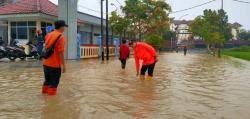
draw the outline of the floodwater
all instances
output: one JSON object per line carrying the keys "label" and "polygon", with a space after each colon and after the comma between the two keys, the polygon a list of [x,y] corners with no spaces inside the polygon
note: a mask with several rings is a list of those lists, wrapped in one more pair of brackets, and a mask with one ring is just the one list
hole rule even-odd
{"label": "floodwater", "polygon": [[38,62],[17,62],[13,63],[5,62],[0,62],[0,119],[249,119],[250,115],[250,62],[232,58],[224,58],[220,59],[200,53],[193,52],[184,57],[183,54],[171,53],[165,53],[160,56],[160,60],[156,66],[154,81],[140,81],[136,79],[133,59],[130,59],[126,70],[121,70],[119,61],[112,59],[107,63],[101,64],[96,59],[77,61],[67,61],[67,73],[62,75],[61,83],[58,90],[58,95],[54,97],[49,97],[40,93],[40,89],[43,78],[43,72]]}

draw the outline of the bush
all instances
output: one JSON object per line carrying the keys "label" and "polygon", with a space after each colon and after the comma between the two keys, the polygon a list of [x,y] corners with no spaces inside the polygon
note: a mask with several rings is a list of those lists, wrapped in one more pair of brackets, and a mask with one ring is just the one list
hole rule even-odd
{"label": "bush", "polygon": [[145,39],[145,41],[151,45],[156,49],[159,49],[163,47],[164,42],[162,38],[156,34],[152,34],[148,35]]}
{"label": "bush", "polygon": [[242,47],[233,49],[233,51],[244,52],[250,52],[250,46],[240,46]]}

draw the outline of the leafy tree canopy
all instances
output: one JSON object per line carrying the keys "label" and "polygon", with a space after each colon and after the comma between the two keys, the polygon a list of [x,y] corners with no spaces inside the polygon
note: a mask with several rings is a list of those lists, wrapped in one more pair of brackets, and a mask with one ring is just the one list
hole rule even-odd
{"label": "leafy tree canopy", "polygon": [[214,10],[204,10],[204,11],[203,15],[196,17],[194,21],[191,23],[191,27],[190,29],[193,33],[195,35],[199,36],[209,45],[213,45],[218,44],[223,45],[224,41],[232,38],[231,30],[230,26],[228,22],[228,16],[227,16],[225,11],[221,10],[216,11]]}
{"label": "leafy tree canopy", "polygon": [[150,34],[146,36],[146,41],[145,42],[149,43],[151,45],[156,49],[162,48],[164,41],[161,37],[156,34]]}
{"label": "leafy tree canopy", "polygon": [[250,40],[250,31],[244,30],[245,29],[241,30],[238,36],[241,40]]}
{"label": "leafy tree canopy", "polygon": [[169,28],[169,20],[170,22],[169,15],[171,8],[169,4],[168,4],[163,0],[126,0],[125,3],[126,3],[124,7],[122,8],[124,13],[125,13],[125,17],[123,17],[129,21],[129,30],[140,35],[146,35],[152,33],[156,33],[161,34],[166,30]]}

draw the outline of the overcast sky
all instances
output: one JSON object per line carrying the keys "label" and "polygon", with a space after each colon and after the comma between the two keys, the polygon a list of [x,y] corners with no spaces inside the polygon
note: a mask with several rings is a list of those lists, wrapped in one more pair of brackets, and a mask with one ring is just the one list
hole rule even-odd
{"label": "overcast sky", "polygon": [[[232,0],[224,0],[224,8],[227,13],[228,13],[229,17],[229,22],[233,23],[237,22],[243,25],[243,28],[250,30],[250,4],[248,4],[236,2]],[[175,14],[172,14],[171,17],[175,17],[175,19],[188,19],[186,20],[194,19],[196,16],[201,15],[203,10],[206,9],[220,9],[221,5],[221,0],[216,0],[216,1],[204,6],[190,10],[184,12],[180,12]],[[100,11],[100,0],[79,0],[78,10],[82,12],[97,16],[100,16],[100,13],[97,11]],[[171,6],[173,11],[176,11],[192,7],[209,1],[211,0],[166,0]],[[116,1],[119,1],[123,6],[125,0],[109,0],[110,3],[114,3],[118,8],[121,5]],[[110,11],[116,9],[116,7],[112,6],[110,6]],[[50,0],[53,2],[57,4],[57,0]],[[245,1],[250,1],[250,0],[242,0]],[[90,10],[88,9],[92,9],[95,11]],[[121,10],[117,10],[120,11],[121,13]]]}

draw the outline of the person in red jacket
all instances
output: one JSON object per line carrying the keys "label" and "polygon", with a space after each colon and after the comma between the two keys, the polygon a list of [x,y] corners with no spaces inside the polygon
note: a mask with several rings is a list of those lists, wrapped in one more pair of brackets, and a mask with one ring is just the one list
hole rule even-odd
{"label": "person in red jacket", "polygon": [[157,60],[156,52],[154,48],[148,44],[143,42],[135,42],[134,44],[133,42],[134,54],[135,64],[136,66],[137,76],[139,75],[140,61],[140,59],[143,63],[141,64],[143,64],[141,68],[140,75],[140,79],[143,80],[145,79],[145,74],[146,70],[148,72],[148,76],[147,78],[148,80],[152,80],[153,76],[153,75],[155,64]]}
{"label": "person in red jacket", "polygon": [[120,58],[119,58],[121,62],[122,66],[122,69],[125,69],[126,65],[126,61],[129,57],[130,53],[130,50],[127,44],[126,45],[126,40],[123,40],[121,45],[120,46]]}

